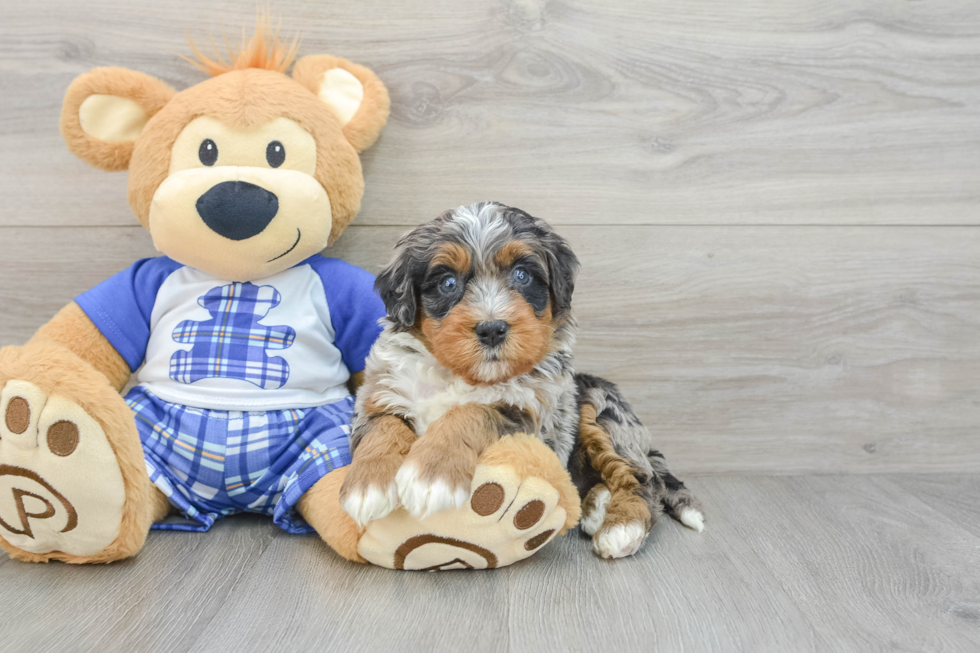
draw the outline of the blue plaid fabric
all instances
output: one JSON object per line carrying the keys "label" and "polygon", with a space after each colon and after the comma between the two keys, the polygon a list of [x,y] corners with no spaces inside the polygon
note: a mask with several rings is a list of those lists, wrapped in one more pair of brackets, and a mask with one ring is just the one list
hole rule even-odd
{"label": "blue plaid fabric", "polygon": [[179,343],[193,345],[191,351],[176,351],[170,360],[170,378],[177,382],[189,384],[204,378],[221,377],[247,381],[264,389],[278,389],[288,381],[289,366],[283,357],[268,357],[267,350],[282,350],[291,346],[296,336],[295,330],[288,326],[264,326],[257,323],[281,302],[281,295],[274,287],[235,282],[231,284],[211,289],[198,299],[198,303],[212,314],[212,319],[205,321],[187,320],[179,323],[172,334],[173,339]]}
{"label": "blue plaid fabric", "polygon": [[278,526],[291,533],[305,533],[313,530],[294,508],[300,497],[328,472],[351,463],[349,439],[354,400],[349,396],[337,402],[314,408],[258,412],[205,410],[167,403],[137,385],[125,397],[133,411],[143,446],[147,469],[151,480],[191,523],[159,523],[152,528],[170,530],[207,531],[219,517],[242,512],[252,512],[271,515]]}

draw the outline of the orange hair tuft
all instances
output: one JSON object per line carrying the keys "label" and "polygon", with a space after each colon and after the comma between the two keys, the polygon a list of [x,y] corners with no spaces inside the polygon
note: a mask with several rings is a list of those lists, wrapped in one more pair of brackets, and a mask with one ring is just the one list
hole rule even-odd
{"label": "orange hair tuft", "polygon": [[281,19],[273,31],[270,17],[268,13],[257,14],[254,35],[247,41],[243,27],[241,44],[236,51],[228,41],[227,34],[224,38],[228,54],[227,62],[220,54],[212,36],[210,39],[214,53],[213,58],[202,53],[188,36],[188,41],[195,58],[180,56],[199,69],[213,77],[236,70],[255,68],[284,73],[295,60],[299,45],[298,35],[288,44],[280,40]]}

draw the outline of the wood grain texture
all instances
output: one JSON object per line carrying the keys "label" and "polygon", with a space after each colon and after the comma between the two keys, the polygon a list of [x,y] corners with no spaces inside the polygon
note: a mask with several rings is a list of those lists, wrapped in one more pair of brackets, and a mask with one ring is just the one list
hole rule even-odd
{"label": "wood grain texture", "polygon": [[[911,475],[889,478],[890,482],[931,507],[948,515],[962,527],[975,535],[980,536],[980,476],[971,476]],[[980,604],[975,612],[980,622]]]}
{"label": "wood grain texture", "polygon": [[[967,227],[928,228],[908,227],[600,227],[566,226],[560,228],[583,260],[574,306],[582,327],[577,347],[579,369],[599,373],[619,383],[653,432],[675,470],[684,473],[763,473],[921,471],[978,471],[980,465],[980,280],[980,230]],[[0,324],[0,345],[20,343],[71,298],[142,256],[154,255],[147,233],[135,228],[0,229],[0,303],[7,308]],[[328,253],[377,272],[403,227],[352,227]]]}
{"label": "wood grain texture", "polygon": [[[614,4],[574,0],[462,0],[427,2],[280,0],[275,6],[287,31],[302,31],[304,53],[333,52],[373,67],[389,87],[393,101],[390,126],[366,159],[367,189],[360,224],[414,224],[448,206],[492,198],[548,215],[562,224],[977,224],[980,183],[980,14],[970,0],[823,2],[617,0]],[[130,225],[133,221],[124,203],[125,175],[100,173],[71,158],[56,132],[61,98],[71,78],[95,66],[118,65],[139,68],[181,89],[203,78],[176,55],[188,52],[186,34],[206,43],[209,33],[252,23],[252,3],[179,0],[152,2],[36,0],[5,7],[0,35],[0,123],[1,225]]]}
{"label": "wood grain texture", "polygon": [[[595,558],[587,540],[573,531],[524,563],[491,572],[415,573],[352,565],[333,554],[314,536],[293,536],[277,530],[266,519],[236,517],[220,521],[209,534],[152,533],[143,552],[127,563],[85,568],[8,562],[0,567],[0,609],[10,618],[0,619],[0,635],[5,653],[71,650],[137,651],[352,650],[515,652],[609,650],[801,652],[970,651],[980,646],[980,537],[963,523],[963,488],[977,488],[977,476],[900,476],[694,478],[689,485],[705,502],[708,518],[705,533],[698,535],[663,517],[638,555],[618,562]],[[921,482],[928,488],[924,493],[908,488]],[[969,504],[976,513],[976,493]]]}
{"label": "wood grain texture", "polygon": [[10,561],[0,568],[0,611],[6,616],[0,620],[0,640],[4,651],[179,651],[188,649],[258,560],[280,530],[268,519],[249,516],[222,521],[206,534],[154,531],[136,558],[108,565],[71,566],[60,563],[33,564]]}
{"label": "wood grain texture", "polygon": [[[817,637],[815,650],[850,651],[902,650],[955,651],[975,650],[980,644],[980,604],[977,599],[980,588],[980,553],[975,536],[962,526],[957,511],[931,508],[886,477],[825,476],[800,478],[703,479],[703,499],[732,523],[726,542],[731,548],[753,550],[807,618]],[[940,491],[952,496],[958,491],[955,480]]]}
{"label": "wood grain texture", "polygon": [[[338,650],[367,653],[380,650],[433,651],[507,650],[509,634],[507,620],[510,599],[509,574],[481,573],[469,577],[444,578],[432,573],[400,573],[377,567],[353,565],[339,559],[317,537],[299,539],[285,535],[275,541],[238,593],[225,605],[191,650],[204,652],[242,650]],[[255,601],[256,595],[269,597],[270,601]]]}
{"label": "wood grain texture", "polygon": [[[976,537],[959,526],[957,514],[930,508],[892,483],[891,477],[823,476],[786,478],[700,478],[690,485],[705,503],[708,516],[705,532],[699,537],[671,522],[656,525],[645,548],[629,566],[593,558],[577,560],[573,567],[552,565],[550,582],[537,584],[545,594],[523,590],[514,598],[515,631],[523,634],[524,645],[514,649],[533,651],[541,641],[554,642],[554,650],[801,651],[972,650],[980,639],[976,596],[978,585]],[[958,479],[952,479],[945,493],[942,480],[934,484],[936,495],[956,493]]]}

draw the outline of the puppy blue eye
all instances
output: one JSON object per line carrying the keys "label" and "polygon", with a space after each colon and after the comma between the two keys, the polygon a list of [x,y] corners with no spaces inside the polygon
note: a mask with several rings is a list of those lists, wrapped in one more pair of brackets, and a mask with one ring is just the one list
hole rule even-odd
{"label": "puppy blue eye", "polygon": [[512,275],[514,282],[519,285],[525,285],[531,281],[531,276],[529,272],[525,269],[521,267],[518,267],[513,270]]}
{"label": "puppy blue eye", "polygon": [[440,289],[444,292],[449,293],[455,290],[457,286],[457,280],[455,276],[448,275],[440,283]]}

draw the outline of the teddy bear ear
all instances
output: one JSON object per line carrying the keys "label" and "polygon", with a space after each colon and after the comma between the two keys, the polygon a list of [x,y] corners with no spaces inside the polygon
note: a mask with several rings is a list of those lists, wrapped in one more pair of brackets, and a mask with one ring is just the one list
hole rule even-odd
{"label": "teddy bear ear", "polygon": [[76,156],[101,169],[112,171],[125,170],[128,166],[134,144],[149,119],[173,97],[175,91],[160,80],[139,72],[122,68],[96,68],[76,78],[69,86],[64,97],[61,119],[61,131],[69,148]]}
{"label": "teddy bear ear", "polygon": [[327,55],[310,55],[302,58],[295,64],[292,75],[295,80],[319,97],[339,120],[346,138],[358,152],[365,150],[375,142],[389,115],[390,101],[387,90],[379,78],[369,69],[341,58]]}

